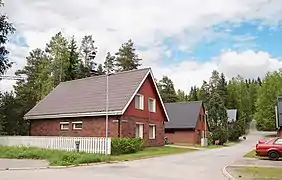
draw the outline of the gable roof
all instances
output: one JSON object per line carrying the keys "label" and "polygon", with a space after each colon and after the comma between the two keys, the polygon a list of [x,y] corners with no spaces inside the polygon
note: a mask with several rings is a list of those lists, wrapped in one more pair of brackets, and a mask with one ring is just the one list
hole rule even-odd
{"label": "gable roof", "polygon": [[227,112],[228,122],[237,121],[237,109],[228,109]]}
{"label": "gable roof", "polygon": [[[106,115],[106,75],[101,75],[61,83],[35,106],[23,117],[26,119],[37,119],[52,118],[71,117],[94,116]],[[155,83],[151,68],[142,69],[127,71],[109,75],[108,80],[108,115],[122,115],[125,111],[148,76],[150,75],[154,83],[154,85],[164,110],[166,117],[168,118],[164,105]]]}
{"label": "gable roof", "polygon": [[165,123],[165,128],[195,128],[199,115],[201,107],[203,106],[202,101],[191,101],[189,102],[185,102],[169,103],[165,103],[165,107],[167,112],[170,119],[170,121]]}

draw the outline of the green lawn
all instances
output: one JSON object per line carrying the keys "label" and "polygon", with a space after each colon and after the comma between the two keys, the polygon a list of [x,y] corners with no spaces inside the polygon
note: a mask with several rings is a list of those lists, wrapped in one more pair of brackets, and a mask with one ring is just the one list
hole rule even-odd
{"label": "green lawn", "polygon": [[277,168],[259,167],[232,167],[228,169],[228,173],[229,171],[235,178],[238,177],[243,180],[281,180],[282,178],[282,168]]}
{"label": "green lawn", "polygon": [[202,148],[208,148],[212,149],[217,148],[228,147],[233,145],[237,143],[238,142],[229,142],[223,145],[214,145],[202,146],[197,144],[181,143],[176,143],[172,145],[186,146],[190,147],[191,145],[191,147]]}
{"label": "green lawn", "polygon": [[51,166],[64,166],[90,163],[105,162],[117,161],[128,160],[138,159],[151,157],[171,154],[182,153],[191,151],[195,151],[188,148],[164,147],[156,147],[146,148],[142,151],[132,154],[121,155],[115,156],[109,156],[97,154],[94,154],[79,152],[72,151],[74,152],[56,150],[44,149],[33,147],[0,146],[0,158],[21,159],[35,159],[48,160]]}
{"label": "green lawn", "polygon": [[194,149],[185,148],[171,147],[165,146],[163,147],[155,147],[147,148],[142,151],[132,154],[128,154],[115,156],[111,156],[111,159],[114,160],[119,160],[117,161],[124,160],[129,160],[140,159],[145,158],[158,156],[165,155],[173,154],[182,153],[188,152],[195,151]]}
{"label": "green lawn", "polygon": [[258,156],[256,156],[256,154],[255,150],[253,150],[249,152],[242,157],[253,158],[258,158]]}

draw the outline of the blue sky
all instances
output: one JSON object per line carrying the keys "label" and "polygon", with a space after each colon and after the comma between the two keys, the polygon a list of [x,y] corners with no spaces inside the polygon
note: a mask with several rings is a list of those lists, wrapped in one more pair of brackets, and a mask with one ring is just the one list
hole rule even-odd
{"label": "blue sky", "polygon": [[262,21],[245,21],[245,22],[233,24],[231,23],[223,23],[215,25],[211,28],[214,33],[220,34],[221,35],[214,39],[209,39],[204,37],[197,42],[192,46],[191,45],[189,51],[182,50],[177,48],[180,42],[175,39],[171,38],[164,39],[164,43],[165,43],[168,49],[172,50],[171,56],[166,58],[165,62],[171,62],[171,58],[175,61],[183,61],[189,59],[194,59],[198,61],[208,61],[214,57],[218,56],[222,51],[227,50],[231,50],[235,51],[240,52],[247,50],[262,51],[268,52],[271,56],[276,57],[282,57],[282,24],[276,26],[266,25],[262,25]]}

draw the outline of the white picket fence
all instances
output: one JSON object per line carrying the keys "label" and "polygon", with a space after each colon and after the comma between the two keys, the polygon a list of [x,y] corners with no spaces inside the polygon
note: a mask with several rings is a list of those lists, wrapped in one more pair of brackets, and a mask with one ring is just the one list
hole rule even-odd
{"label": "white picket fence", "polygon": [[[26,146],[43,148],[52,149],[64,150],[68,151],[72,151],[76,150],[76,146],[75,142],[78,141],[80,142],[79,149],[79,151],[81,151],[89,153],[106,154],[111,154],[111,138],[97,137],[69,137],[47,136],[0,136],[0,145],[7,146]],[[108,147],[107,149],[107,145],[108,143]]]}

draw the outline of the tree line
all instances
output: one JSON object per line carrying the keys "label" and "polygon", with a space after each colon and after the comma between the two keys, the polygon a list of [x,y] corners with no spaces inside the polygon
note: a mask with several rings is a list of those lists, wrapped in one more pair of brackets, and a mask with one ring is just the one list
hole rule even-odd
{"label": "tree line", "polygon": [[[93,36],[89,35],[84,36],[79,45],[74,36],[70,38],[65,37],[61,32],[57,32],[49,41],[44,49],[37,48],[31,51],[26,58],[27,64],[23,69],[17,71],[16,75],[22,76],[27,78],[21,80],[17,80],[13,92],[0,93],[0,134],[15,135],[27,135],[29,131],[29,123],[23,119],[23,115],[33,107],[61,82],[110,73],[119,72],[137,69],[142,65],[142,60],[136,52],[133,41],[130,38],[127,42],[123,43],[116,53],[108,52],[105,56],[105,60],[99,63],[96,57],[99,52],[99,48],[97,47]],[[182,90],[175,90],[173,82],[168,76],[163,76],[161,80],[156,80],[161,96],[164,102],[177,102],[202,100],[208,113],[210,129],[211,131],[210,140],[220,139],[223,144],[227,139],[234,140],[245,133],[249,123],[253,118],[257,120],[259,130],[275,130],[275,108],[277,96],[281,94],[282,84],[282,70],[266,73],[265,78],[245,79],[238,75],[227,82],[224,74],[216,71],[213,71],[209,81],[204,81],[200,87],[195,86],[191,87],[190,93],[186,93]],[[6,15],[0,15],[0,75],[3,75],[12,65],[8,58],[9,53],[6,47],[9,35],[14,33],[15,29],[8,19]],[[237,109],[239,117],[237,122],[231,123],[227,123],[227,118],[226,109]]]}

